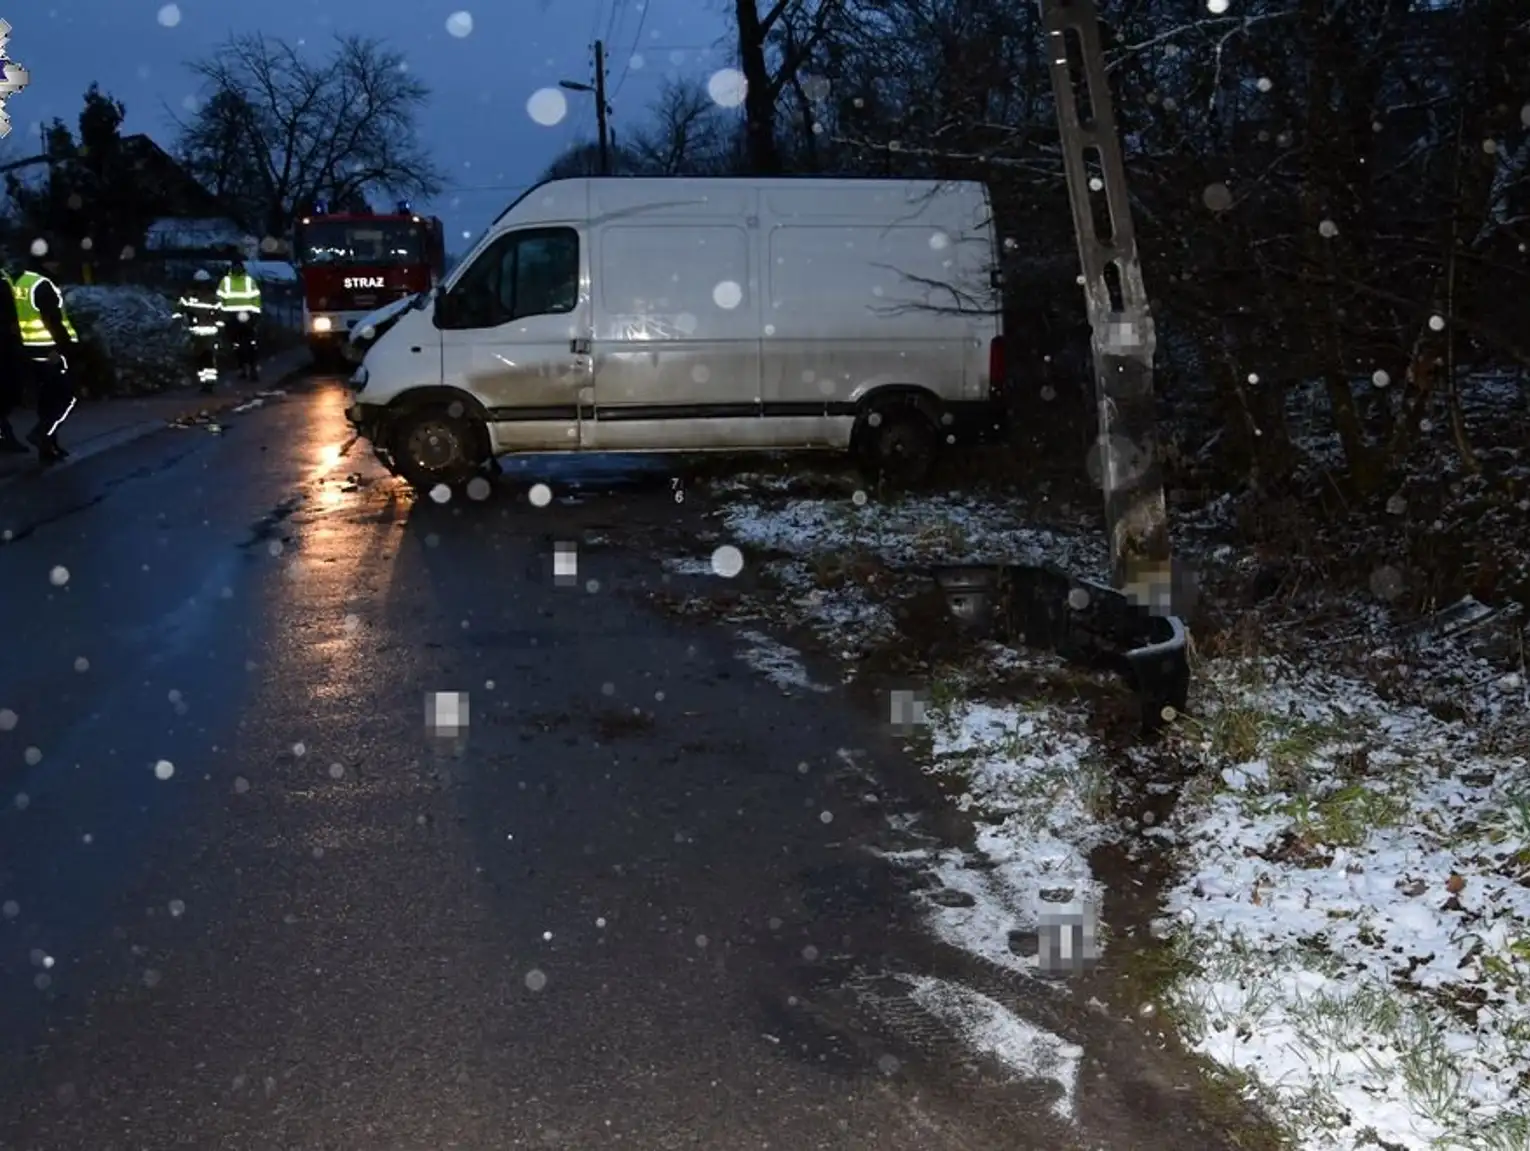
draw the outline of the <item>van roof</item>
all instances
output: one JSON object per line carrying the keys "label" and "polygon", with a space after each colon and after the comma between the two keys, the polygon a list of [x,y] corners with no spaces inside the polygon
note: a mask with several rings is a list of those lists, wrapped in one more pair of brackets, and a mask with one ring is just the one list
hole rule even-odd
{"label": "van roof", "polygon": [[818,183],[827,186],[843,186],[873,184],[900,185],[908,187],[930,187],[942,185],[954,187],[981,187],[985,199],[990,198],[986,184],[973,180],[944,180],[925,178],[896,178],[869,176],[843,176],[787,175],[766,177],[745,175],[665,176],[619,175],[559,177],[543,180],[531,185],[514,198],[490,224],[490,229],[494,228],[518,206],[534,194],[552,185],[578,181],[625,182],[640,181],[654,183],[683,181],[696,182],[775,184],[788,183]]}

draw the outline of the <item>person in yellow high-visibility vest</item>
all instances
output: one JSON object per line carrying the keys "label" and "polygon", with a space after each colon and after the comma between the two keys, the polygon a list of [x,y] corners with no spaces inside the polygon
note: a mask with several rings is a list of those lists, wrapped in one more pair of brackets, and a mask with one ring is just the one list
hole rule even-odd
{"label": "person in yellow high-visibility vest", "polygon": [[24,356],[36,382],[38,423],[26,437],[46,464],[67,458],[68,453],[58,442],[57,431],[74,408],[76,401],[71,362],[79,336],[67,315],[62,294],[47,276],[32,270],[23,270],[19,274],[5,276],[14,303]]}
{"label": "person in yellow high-visibility vest", "polygon": [[225,314],[225,329],[234,345],[237,364],[243,376],[254,381],[258,375],[256,340],[258,319],[261,313],[261,291],[257,280],[248,273],[243,260],[236,256],[231,263],[229,271],[221,280],[217,289],[219,307]]}

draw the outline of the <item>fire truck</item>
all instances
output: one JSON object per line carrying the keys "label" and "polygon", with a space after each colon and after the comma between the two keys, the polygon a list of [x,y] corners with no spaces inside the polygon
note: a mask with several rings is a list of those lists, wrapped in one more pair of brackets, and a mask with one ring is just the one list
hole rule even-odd
{"label": "fire truck", "polygon": [[444,273],[445,253],[441,219],[413,214],[407,202],[400,202],[394,212],[329,212],[321,201],[295,225],[292,252],[301,280],[304,299],[304,327],[316,365],[338,366],[344,363],[344,348],[350,332],[361,318],[397,299],[432,289]]}

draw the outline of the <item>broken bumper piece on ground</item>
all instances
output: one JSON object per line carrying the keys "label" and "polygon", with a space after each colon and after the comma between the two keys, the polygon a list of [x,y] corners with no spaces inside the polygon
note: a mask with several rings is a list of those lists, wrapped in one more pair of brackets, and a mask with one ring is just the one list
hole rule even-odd
{"label": "broken bumper piece on ground", "polygon": [[1186,631],[1179,617],[1153,616],[1115,589],[1039,565],[1006,564],[939,567],[933,573],[953,620],[970,636],[1016,642],[1055,652],[1071,662],[1121,675],[1141,699],[1144,730],[1155,731],[1165,722],[1165,709],[1182,712],[1187,704],[1189,677]]}

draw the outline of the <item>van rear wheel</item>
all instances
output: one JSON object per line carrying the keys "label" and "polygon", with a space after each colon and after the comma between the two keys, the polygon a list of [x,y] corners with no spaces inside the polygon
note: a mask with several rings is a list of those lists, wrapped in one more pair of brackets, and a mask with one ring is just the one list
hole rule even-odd
{"label": "van rear wheel", "polygon": [[428,494],[441,484],[451,488],[465,483],[481,471],[490,460],[487,431],[482,422],[460,411],[461,405],[456,403],[450,407],[430,407],[411,412],[398,419],[390,440],[389,451],[400,475],[420,494]]}
{"label": "van rear wheel", "polygon": [[925,415],[915,408],[873,411],[867,414],[858,432],[859,462],[864,473],[874,482],[898,488],[916,487],[928,480],[934,470],[940,447],[938,431]]}

